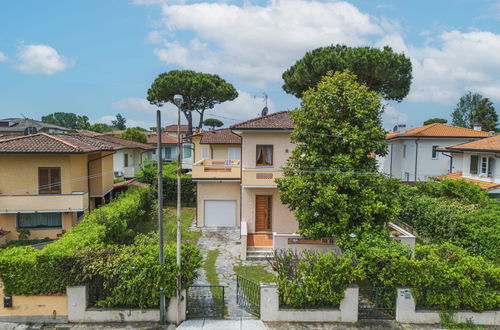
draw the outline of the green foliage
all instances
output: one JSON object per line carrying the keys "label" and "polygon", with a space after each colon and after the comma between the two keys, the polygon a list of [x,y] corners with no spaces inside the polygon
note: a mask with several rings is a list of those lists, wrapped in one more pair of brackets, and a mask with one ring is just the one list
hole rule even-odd
{"label": "green foliage", "polygon": [[[165,265],[158,264],[158,234],[152,236],[138,235],[132,245],[123,246],[115,245],[108,248],[85,252],[79,262],[82,263],[83,274],[91,274],[85,280],[91,281],[95,278],[102,280],[106,298],[97,302],[97,306],[104,307],[133,307],[146,308],[158,306],[160,292],[159,288],[164,288],[164,292],[167,297],[173,297],[176,293],[177,285],[176,281],[178,269],[176,262],[176,246],[172,244],[165,247]],[[181,256],[182,271],[181,276],[184,290],[197,276],[196,270],[201,266],[201,257],[198,249],[189,244],[182,245]]]}
{"label": "green foliage", "polygon": [[363,277],[363,270],[357,259],[351,253],[344,253],[341,255],[337,255],[333,252],[324,253],[304,252],[300,255],[290,250],[277,252],[274,259],[270,261],[274,271],[278,272],[277,281],[279,288],[280,304],[296,308],[323,307],[327,306],[332,307],[338,307],[345,294],[345,290],[349,285],[358,281]]}
{"label": "green foliage", "polygon": [[80,116],[73,113],[60,112],[56,112],[45,116],[42,116],[41,120],[43,122],[60,126],[72,129],[90,129],[90,123],[88,122],[89,118],[86,115]]}
{"label": "green foliage", "polygon": [[213,130],[217,127],[221,127],[224,125],[222,121],[218,119],[212,118],[207,118],[207,119],[203,121],[203,125],[211,127],[212,131]]}
{"label": "green foliage", "polygon": [[[176,202],[177,200],[177,162],[171,162],[169,163],[164,163],[162,168],[163,170],[163,187],[164,201],[166,204]],[[191,176],[186,174],[181,174],[181,202],[187,204],[192,204],[196,203],[196,193],[197,189],[196,182],[192,181]],[[156,164],[152,162],[148,162],[143,164],[140,170],[137,172],[135,177],[138,181],[151,184],[153,187],[157,187],[157,168]]]}
{"label": "green foliage", "polygon": [[27,229],[19,229],[18,232],[18,239],[22,241],[24,240],[28,240],[28,239],[31,234],[31,232]]}
{"label": "green foliage", "polygon": [[216,266],[216,261],[220,253],[221,252],[217,249],[212,249],[214,250],[209,250],[205,259],[203,263],[203,269],[205,270],[206,278],[209,284],[212,285],[220,285],[220,283],[218,277]]}
{"label": "green foliage", "polygon": [[118,137],[120,138],[129,140],[142,143],[146,143],[147,142],[147,138],[145,134],[137,128],[129,128],[124,131],[124,132],[117,136]]}
{"label": "green foliage", "polygon": [[435,123],[447,124],[448,121],[446,119],[440,118],[432,118],[425,121],[424,121],[423,125],[429,125]]}
{"label": "green foliage", "polygon": [[125,130],[126,128],[126,120],[119,112],[116,116],[116,119],[112,121],[112,125],[118,129],[119,130]]}
{"label": "green foliage", "polygon": [[97,123],[92,125],[88,128],[88,129],[92,131],[100,133],[113,131],[115,127],[111,126],[110,126],[104,123]]}
{"label": "green foliage", "polygon": [[233,265],[233,269],[236,274],[256,283],[271,283],[276,281],[276,276],[272,273],[267,270],[265,265],[243,265],[241,262]]}
{"label": "green foliage", "polygon": [[489,202],[489,198],[486,191],[482,190],[477,184],[463,180],[452,180],[448,179],[438,180],[434,179],[427,182],[418,182],[417,187],[418,191],[423,194],[434,197],[444,197],[456,200],[464,204],[477,204],[481,206],[486,206]]}
{"label": "green foliage", "polygon": [[302,97],[303,93],[310,88],[314,88],[329,71],[340,72],[348,70],[355,74],[359,82],[366,84],[370,89],[382,95],[385,99],[399,101],[405,98],[409,92],[412,78],[412,65],[410,59],[403,54],[394,53],[390,47],[386,46],[383,50],[369,47],[348,47],[344,45],[331,46],[318,48],[305,54],[306,55],[283,73],[283,79],[286,83],[282,86],[285,91],[298,97]]}
{"label": "green foliage", "polygon": [[23,246],[29,246],[41,243],[44,243],[53,241],[53,240],[47,237],[42,239],[24,240],[17,240],[11,241],[6,244],[2,246],[0,246],[0,249],[7,248],[11,248]]}
{"label": "green foliage", "polygon": [[211,109],[216,105],[228,101],[234,100],[239,94],[233,86],[217,75],[191,71],[189,70],[173,70],[167,73],[163,73],[158,76],[148,90],[148,94],[147,98],[150,103],[159,106],[169,102],[175,104],[173,99],[176,94],[182,95],[184,99],[184,103],[181,109],[188,123],[188,134],[192,133],[193,124],[192,111],[198,112],[200,116],[197,128],[202,129],[204,113],[207,109]]}
{"label": "green foliage", "polygon": [[498,123],[498,116],[492,103],[488,98],[484,98],[480,93],[473,93],[469,91],[461,97],[455,109],[452,113],[452,124],[456,126],[471,128],[473,127],[474,122],[478,122],[481,126],[483,131],[495,131]]}
{"label": "green foliage", "polygon": [[397,213],[397,200],[398,182],[378,174],[376,170],[376,161],[372,154],[384,155],[388,152],[384,131],[381,127],[382,104],[379,96],[364,85],[356,81],[356,77],[348,72],[343,73],[327,74],[318,85],[316,89],[305,92],[301,104],[301,108],[291,111],[291,116],[295,123],[295,128],[291,136],[291,141],[297,145],[288,159],[283,178],[277,180],[281,201],[292,210],[299,223],[301,234],[309,238],[340,236],[350,232],[365,222],[379,224],[392,220]]}

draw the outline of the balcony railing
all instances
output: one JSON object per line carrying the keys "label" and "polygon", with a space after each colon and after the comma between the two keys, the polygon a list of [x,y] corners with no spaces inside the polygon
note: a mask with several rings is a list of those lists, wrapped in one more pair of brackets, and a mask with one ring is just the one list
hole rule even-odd
{"label": "balcony railing", "polygon": [[201,160],[192,165],[192,179],[238,179],[241,177],[240,160]]}
{"label": "balcony railing", "polygon": [[36,212],[64,211],[71,212],[76,212],[85,210],[88,206],[88,192],[77,191],[69,194],[51,194],[29,195],[0,195],[0,213]]}

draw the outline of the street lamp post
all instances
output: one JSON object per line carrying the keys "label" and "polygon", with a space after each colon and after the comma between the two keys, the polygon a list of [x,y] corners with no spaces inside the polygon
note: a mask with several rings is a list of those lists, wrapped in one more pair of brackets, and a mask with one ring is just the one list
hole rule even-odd
{"label": "street lamp post", "polygon": [[182,159],[181,154],[182,150],[180,125],[180,116],[181,108],[184,103],[183,96],[181,95],[174,95],[174,102],[177,107],[177,139],[178,137],[177,146],[177,240],[176,245],[177,251],[177,263],[178,267],[177,284],[177,314],[176,321],[178,326],[180,322],[180,315],[179,315],[181,296],[181,229],[181,173]]}
{"label": "street lamp post", "polygon": [[[160,265],[165,265],[164,251],[163,218],[163,185],[162,164],[161,131],[161,114],[160,110],[157,110],[157,151],[156,149],[157,158],[158,196],[158,221],[159,243],[159,261]],[[166,305],[165,296],[163,291],[163,287],[160,287],[160,324],[165,324],[165,311]]]}

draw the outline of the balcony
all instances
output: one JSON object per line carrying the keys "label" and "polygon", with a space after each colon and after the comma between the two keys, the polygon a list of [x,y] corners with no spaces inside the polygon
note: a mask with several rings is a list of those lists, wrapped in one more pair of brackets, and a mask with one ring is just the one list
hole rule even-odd
{"label": "balcony", "polygon": [[281,170],[268,169],[270,170],[262,169],[244,169],[242,172],[242,186],[276,186],[275,178],[281,178],[283,174]]}
{"label": "balcony", "polygon": [[77,191],[69,194],[51,194],[29,195],[0,195],[0,213],[36,212],[46,212],[57,211],[76,212],[85,210],[88,206],[88,193],[86,192]]}
{"label": "balcony", "polygon": [[240,162],[239,160],[201,160],[192,165],[192,179],[240,179],[241,175]]}

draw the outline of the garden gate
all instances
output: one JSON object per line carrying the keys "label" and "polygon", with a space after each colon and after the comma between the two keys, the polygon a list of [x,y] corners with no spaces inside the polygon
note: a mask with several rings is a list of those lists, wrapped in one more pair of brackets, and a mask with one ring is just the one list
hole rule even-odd
{"label": "garden gate", "polygon": [[397,292],[395,288],[383,287],[359,287],[358,314],[358,319],[395,319],[395,311]]}
{"label": "garden gate", "polygon": [[186,292],[186,316],[188,319],[203,318],[214,318],[223,319],[225,311],[224,292],[224,286],[216,285],[192,285],[194,286],[189,286]]}
{"label": "garden gate", "polygon": [[256,317],[260,317],[260,284],[252,281],[240,276],[237,276],[237,304],[245,310],[250,313],[256,316]]}

